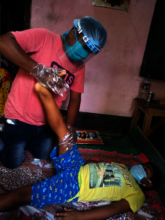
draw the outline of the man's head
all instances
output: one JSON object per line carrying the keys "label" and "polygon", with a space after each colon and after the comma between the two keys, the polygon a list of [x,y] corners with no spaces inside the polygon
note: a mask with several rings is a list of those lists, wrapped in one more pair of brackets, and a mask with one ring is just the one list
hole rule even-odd
{"label": "man's head", "polygon": [[87,16],[84,17],[80,19],[75,19],[73,22],[73,28],[62,35],[61,34],[64,49],[66,54],[70,61],[71,62],[76,66],[76,69],[83,65],[90,59],[101,51],[101,49],[105,46],[107,39],[107,33],[105,29],[102,25],[97,19]]}
{"label": "man's head", "polygon": [[[92,17],[86,16],[80,19],[75,19],[73,22],[74,27],[86,36],[90,40],[92,44],[96,46],[100,49],[104,47],[106,43],[107,39],[107,33],[105,29],[100,22],[96,19]],[[94,50],[93,52],[95,52]]]}
{"label": "man's head", "polygon": [[157,188],[158,188],[161,183],[161,176],[160,172],[156,166],[152,163],[151,162],[147,162],[147,163],[140,165],[136,165],[131,167],[130,171],[132,175],[133,175],[136,180],[140,185],[143,190],[151,190]]}

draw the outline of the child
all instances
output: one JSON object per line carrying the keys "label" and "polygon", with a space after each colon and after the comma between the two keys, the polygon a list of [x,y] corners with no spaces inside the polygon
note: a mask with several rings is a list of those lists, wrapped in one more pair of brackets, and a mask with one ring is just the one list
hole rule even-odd
{"label": "child", "polygon": [[32,205],[39,208],[47,204],[62,204],[67,202],[109,200],[113,202],[111,204],[96,208],[92,210],[82,211],[67,209],[62,213],[57,213],[56,218],[60,220],[69,219],[105,219],[115,215],[130,211],[136,212],[142,205],[145,199],[144,195],[136,181],[148,188],[153,187],[153,183],[149,180],[153,179],[154,174],[154,170],[151,164],[149,163],[142,165],[133,166],[129,172],[125,165],[112,163],[113,164],[107,163],[85,164],[85,160],[83,160],[79,152],[75,143],[76,141],[73,129],[68,129],[64,122],[63,118],[50,92],[44,87],[37,82],[35,89],[39,96],[43,105],[47,118],[49,124],[58,137],[59,144],[58,148],[54,148],[50,156],[54,163],[57,172],[55,176],[51,177],[44,181],[28,186],[23,187],[12,192],[0,195],[0,212],[5,211],[25,205]]}

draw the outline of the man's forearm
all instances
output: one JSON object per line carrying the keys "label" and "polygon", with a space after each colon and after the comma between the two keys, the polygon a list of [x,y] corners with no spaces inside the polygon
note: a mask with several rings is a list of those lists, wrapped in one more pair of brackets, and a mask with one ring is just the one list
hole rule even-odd
{"label": "man's forearm", "polygon": [[14,37],[11,33],[8,33],[1,36],[0,37],[0,54],[1,54],[11,61],[13,63],[19,67],[23,69],[28,72],[32,72],[31,71],[35,65],[36,67],[37,62],[30,58],[22,49],[17,42]]}

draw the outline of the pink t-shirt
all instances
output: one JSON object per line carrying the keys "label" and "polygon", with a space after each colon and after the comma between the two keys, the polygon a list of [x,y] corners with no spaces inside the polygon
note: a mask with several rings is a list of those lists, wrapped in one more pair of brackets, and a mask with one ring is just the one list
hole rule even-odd
{"label": "pink t-shirt", "polygon": [[[65,77],[65,81],[69,84],[71,90],[80,93],[84,93],[84,82],[85,70],[84,66],[77,70],[76,72],[72,73],[68,70],[69,65],[66,61],[62,62],[59,58],[59,54],[65,56],[65,52],[63,50],[62,43],[60,35],[57,34],[43,28],[36,29],[31,29],[19,32],[12,32],[21,48],[33,59],[37,62],[45,65],[49,67],[57,67],[61,68],[66,69],[67,73]],[[18,72],[14,81],[5,106],[5,118],[16,119],[34,125],[42,125],[46,123],[45,117],[42,105],[38,96],[34,89],[34,86],[36,82],[35,78],[32,75],[20,68]],[[54,98],[59,108],[60,108],[64,100],[66,100],[69,90],[62,96],[64,97],[54,94]]]}

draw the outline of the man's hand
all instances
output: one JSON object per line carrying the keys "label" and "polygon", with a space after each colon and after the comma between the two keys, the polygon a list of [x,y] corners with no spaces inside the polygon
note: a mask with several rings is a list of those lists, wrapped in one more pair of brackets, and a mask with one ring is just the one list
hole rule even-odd
{"label": "man's hand", "polygon": [[66,92],[69,87],[69,85],[65,82],[61,76],[66,75],[66,71],[61,69],[53,68],[49,68],[43,65],[43,67],[41,64],[37,64],[32,70],[31,73],[41,84],[48,88],[55,93],[60,95],[63,96],[63,93]]}
{"label": "man's hand", "polygon": [[83,220],[83,214],[82,216],[83,211],[76,210],[72,209],[66,209],[65,207],[65,210],[64,208],[65,212],[59,213],[56,214],[55,219],[58,220]]}

